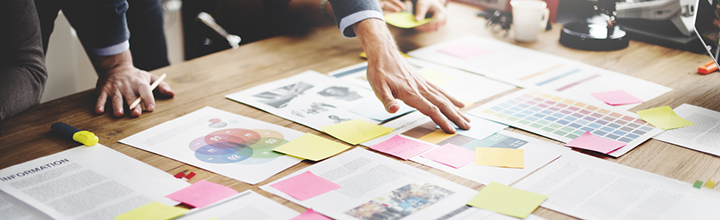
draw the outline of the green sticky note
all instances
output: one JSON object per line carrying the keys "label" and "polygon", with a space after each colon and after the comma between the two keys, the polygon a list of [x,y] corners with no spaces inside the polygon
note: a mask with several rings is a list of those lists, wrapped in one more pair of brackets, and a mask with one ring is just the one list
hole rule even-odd
{"label": "green sticky note", "polygon": [[707,188],[713,189],[715,186],[716,182],[712,180],[708,180],[704,186]]}
{"label": "green sticky note", "polygon": [[409,12],[400,12],[396,13],[388,14],[384,15],[385,22],[389,24],[401,28],[412,28],[431,22],[435,17],[427,18],[420,21],[415,21],[415,15]]}
{"label": "green sticky note", "polygon": [[351,144],[356,145],[378,137],[387,134],[393,130],[392,128],[389,128],[370,123],[360,119],[353,119],[355,120],[346,121],[331,125],[321,127],[322,131],[334,137]]}
{"label": "green sticky note", "polygon": [[533,212],[541,203],[547,199],[547,196],[503,185],[496,182],[492,182],[481,190],[466,204],[476,207],[515,217],[520,218],[525,218]]}
{"label": "green sticky note", "polygon": [[702,187],[703,183],[702,181],[697,180],[693,185],[694,188],[696,188],[700,189]]}
{"label": "green sticky note", "polygon": [[272,150],[296,157],[314,161],[318,161],[334,155],[351,147],[310,133],[305,134]]}
{"label": "green sticky note", "polygon": [[183,215],[188,211],[187,209],[171,206],[169,206],[155,201],[150,203],[127,212],[120,215],[113,217],[117,220],[160,220],[173,219]]}
{"label": "green sticky note", "polygon": [[636,112],[642,119],[651,124],[664,130],[666,130],[678,128],[695,125],[695,124],[679,116],[668,106],[657,107],[657,108],[642,110]]}

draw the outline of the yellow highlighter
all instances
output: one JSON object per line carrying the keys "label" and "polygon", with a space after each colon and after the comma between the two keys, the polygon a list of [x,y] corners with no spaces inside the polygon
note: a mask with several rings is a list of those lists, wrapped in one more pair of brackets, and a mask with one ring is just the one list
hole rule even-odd
{"label": "yellow highlighter", "polygon": [[51,130],[55,133],[64,138],[71,138],[74,140],[87,146],[93,146],[99,142],[99,138],[91,132],[87,131],[82,131],[76,128],[66,124],[62,122],[57,122],[51,125]]}

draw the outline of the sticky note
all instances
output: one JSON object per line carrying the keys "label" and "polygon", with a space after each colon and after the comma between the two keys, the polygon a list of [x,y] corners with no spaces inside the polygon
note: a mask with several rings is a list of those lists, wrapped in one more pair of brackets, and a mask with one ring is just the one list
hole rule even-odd
{"label": "sticky note", "polygon": [[396,113],[388,113],[385,109],[384,105],[378,100],[372,100],[374,101],[367,102],[348,109],[348,111],[352,112],[359,115],[379,121],[386,121],[410,112],[415,111],[415,109],[402,103],[399,109]]}
{"label": "sticky note", "polygon": [[586,131],[583,135],[565,144],[566,147],[571,147],[583,149],[590,150],[606,154],[610,153],[627,145],[624,143],[608,139],[592,135],[591,133]]}
{"label": "sticky note", "polygon": [[299,158],[315,161],[319,161],[348,149],[351,147],[310,133],[307,133],[299,137],[272,150]]}
{"label": "sticky note", "polygon": [[444,145],[426,153],[420,156],[449,166],[457,169],[462,167],[468,164],[473,162],[475,158],[475,154],[472,150],[449,143]]}
{"label": "sticky note", "polygon": [[419,138],[417,139],[422,140],[431,143],[437,144],[457,134],[458,133],[453,134],[449,134],[445,132],[442,130],[437,130]]}
{"label": "sticky note", "polygon": [[433,145],[428,144],[401,137],[402,136],[396,135],[391,138],[387,140],[377,144],[370,146],[370,150],[371,149],[392,155],[396,156],[404,160],[407,160],[420,154],[432,148]]}
{"label": "sticky note", "polygon": [[[359,55],[362,59],[363,58],[367,59],[367,54],[363,51],[364,52],[360,52]],[[402,55],[402,56],[407,58],[410,57],[410,56],[406,54],[401,51],[398,52]]]}
{"label": "sticky note", "polygon": [[325,216],[316,212],[311,208],[309,209],[297,216],[289,220],[332,220],[332,219]]}
{"label": "sticky note", "polygon": [[697,180],[693,185],[694,188],[696,188],[700,189],[702,187],[703,183],[702,181]]}
{"label": "sticky note", "polygon": [[476,147],[475,154],[475,164],[478,165],[513,168],[524,168],[524,150],[520,149],[498,148],[492,148]]}
{"label": "sticky note", "polygon": [[628,93],[623,90],[616,90],[614,91],[604,92],[592,93],[590,94],[598,99],[612,106],[616,106],[623,105],[638,103],[643,103],[644,101]]}
{"label": "sticky note", "polygon": [[449,75],[439,71],[430,69],[427,69],[419,73],[422,76],[428,81],[433,84],[437,86],[441,86],[446,85],[449,83],[454,82],[458,80],[457,78],[451,75]]}
{"label": "sticky note", "polygon": [[435,17],[430,18],[426,18],[422,20],[417,21],[414,14],[409,12],[396,12],[398,13],[385,14],[384,17],[385,21],[389,24],[401,28],[412,28],[431,22]]}
{"label": "sticky note", "polygon": [[659,107],[650,109],[642,110],[636,112],[641,118],[652,125],[660,128],[665,130],[678,128],[695,125],[695,124],[679,116],[668,106]]}
{"label": "sticky note", "polygon": [[467,204],[471,206],[488,210],[515,217],[520,218],[525,218],[529,215],[543,202],[547,199],[547,196],[531,192],[518,189],[500,184],[496,182],[492,182],[478,192]]}
{"label": "sticky note", "polygon": [[475,57],[491,53],[491,51],[485,49],[471,44],[459,44],[451,46],[445,48],[439,49],[438,52],[444,53],[462,59],[466,59]]}
{"label": "sticky note", "polygon": [[286,179],[282,181],[272,184],[270,186],[279,190],[301,201],[311,198],[336,189],[340,188],[339,185],[325,179],[321,177],[314,175],[311,171],[307,171],[300,174]]}
{"label": "sticky note", "polygon": [[192,185],[173,193],[166,196],[166,197],[174,200],[180,202],[190,205],[197,208],[203,208],[209,205],[221,200],[229,197],[238,193],[238,192],[231,188],[204,180],[200,180]]}
{"label": "sticky note", "polygon": [[155,201],[150,203],[127,212],[114,217],[117,220],[160,220],[171,219],[176,218],[185,214],[188,210],[187,209],[166,205]]}
{"label": "sticky note", "polygon": [[360,119],[353,119],[353,120],[341,122],[336,124],[321,127],[322,131],[330,135],[348,143],[355,145],[359,144],[386,134],[392,131],[394,129],[385,127],[370,123]]}
{"label": "sticky note", "polygon": [[716,182],[712,180],[708,180],[705,184],[704,186],[707,188],[713,189],[715,186]]}

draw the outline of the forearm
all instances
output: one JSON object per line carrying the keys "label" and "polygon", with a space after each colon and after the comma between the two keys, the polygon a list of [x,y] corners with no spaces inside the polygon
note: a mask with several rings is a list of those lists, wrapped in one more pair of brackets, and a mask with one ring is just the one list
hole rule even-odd
{"label": "forearm", "polygon": [[89,55],[92,62],[97,73],[99,77],[107,77],[107,75],[111,70],[121,68],[133,67],[132,56],[129,49],[125,51],[114,55],[107,56]]}
{"label": "forearm", "polygon": [[21,112],[26,109],[35,105],[39,104],[44,88],[45,81],[47,76],[44,68],[40,66],[31,65],[29,66],[8,66],[0,67],[0,95],[0,120],[3,120]]}
{"label": "forearm", "polygon": [[384,21],[377,19],[365,19],[365,20],[355,23],[352,27],[361,43],[364,51],[367,53],[367,56],[370,63],[381,62],[381,55],[388,55],[395,56],[398,50],[397,45],[392,35],[386,25]]}

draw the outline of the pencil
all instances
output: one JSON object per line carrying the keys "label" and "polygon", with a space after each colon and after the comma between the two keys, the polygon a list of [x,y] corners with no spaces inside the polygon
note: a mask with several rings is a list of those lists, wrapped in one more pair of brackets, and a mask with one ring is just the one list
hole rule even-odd
{"label": "pencil", "polygon": [[[163,73],[152,85],[151,83],[150,90],[152,91],[165,79],[166,75],[166,73]],[[135,108],[142,100],[142,97],[138,97],[130,106],[129,109],[131,110]]]}

